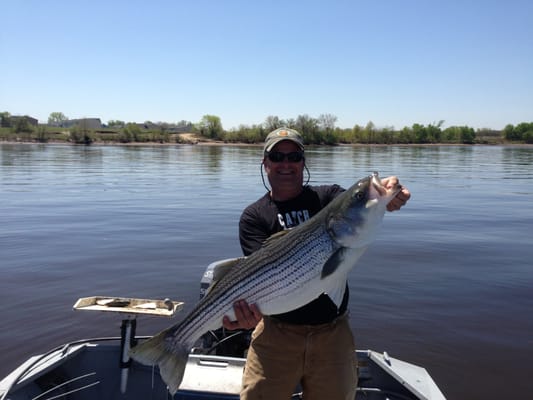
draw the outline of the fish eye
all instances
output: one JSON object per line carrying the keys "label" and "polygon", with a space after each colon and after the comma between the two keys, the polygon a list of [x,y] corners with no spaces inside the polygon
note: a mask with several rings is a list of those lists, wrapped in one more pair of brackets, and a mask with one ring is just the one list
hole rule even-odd
{"label": "fish eye", "polygon": [[364,193],[360,191],[356,191],[353,197],[357,200],[360,200],[364,198]]}

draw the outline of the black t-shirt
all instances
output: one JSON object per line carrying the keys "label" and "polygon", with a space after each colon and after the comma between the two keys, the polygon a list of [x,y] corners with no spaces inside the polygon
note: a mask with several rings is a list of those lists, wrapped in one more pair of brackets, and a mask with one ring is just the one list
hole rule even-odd
{"label": "black t-shirt", "polygon": [[[312,217],[338,195],[345,190],[336,184],[329,186],[305,186],[301,194],[295,198],[288,201],[281,202],[273,201],[268,193],[247,207],[242,213],[239,224],[239,232],[240,242],[244,255],[249,255],[260,248],[265,240],[273,234],[283,230],[292,228]],[[286,322],[296,324],[304,324],[315,325],[329,322],[346,311],[349,294],[347,285],[341,306],[338,308],[328,295],[322,294],[316,299],[300,308],[286,313],[272,316]]]}

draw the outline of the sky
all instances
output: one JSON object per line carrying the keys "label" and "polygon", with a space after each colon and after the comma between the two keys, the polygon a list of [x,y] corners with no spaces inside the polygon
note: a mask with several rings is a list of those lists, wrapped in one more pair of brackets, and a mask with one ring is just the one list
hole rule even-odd
{"label": "sky", "polygon": [[52,112],[60,112],[72,119],[88,117],[129,122],[199,122],[205,114],[219,116],[224,129],[261,124],[270,116],[293,120],[302,114],[314,118],[327,113],[336,117],[336,127],[347,128],[372,122],[376,127],[402,128],[416,123],[425,125],[443,122],[443,127],[466,125],[478,129],[503,129],[508,123],[533,122],[533,0],[327,0],[321,1],[279,0],[176,0],[172,1],[100,0],[1,0],[0,27],[0,112],[6,111],[13,115],[31,115],[44,124]]}

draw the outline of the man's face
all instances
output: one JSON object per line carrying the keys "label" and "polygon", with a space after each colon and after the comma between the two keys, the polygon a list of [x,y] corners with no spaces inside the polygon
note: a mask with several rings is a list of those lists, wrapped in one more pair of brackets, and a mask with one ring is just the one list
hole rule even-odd
{"label": "man's face", "polygon": [[[290,162],[285,155],[282,161],[278,162],[273,162],[267,157],[264,158],[264,166],[271,186],[274,191],[288,188],[301,187],[303,183],[304,160],[297,162]],[[279,152],[287,154],[293,152],[301,152],[301,149],[293,142],[289,140],[283,140],[275,145],[271,152]]]}

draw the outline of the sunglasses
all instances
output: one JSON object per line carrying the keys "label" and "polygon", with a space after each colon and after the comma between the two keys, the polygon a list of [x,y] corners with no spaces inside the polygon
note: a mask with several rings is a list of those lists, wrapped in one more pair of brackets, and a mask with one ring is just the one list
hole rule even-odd
{"label": "sunglasses", "polygon": [[287,153],[280,152],[274,151],[276,152],[270,152],[266,154],[268,158],[271,162],[278,163],[283,161],[287,158],[288,162],[295,163],[301,162],[305,157],[304,158],[304,153],[300,151],[291,152]]}

